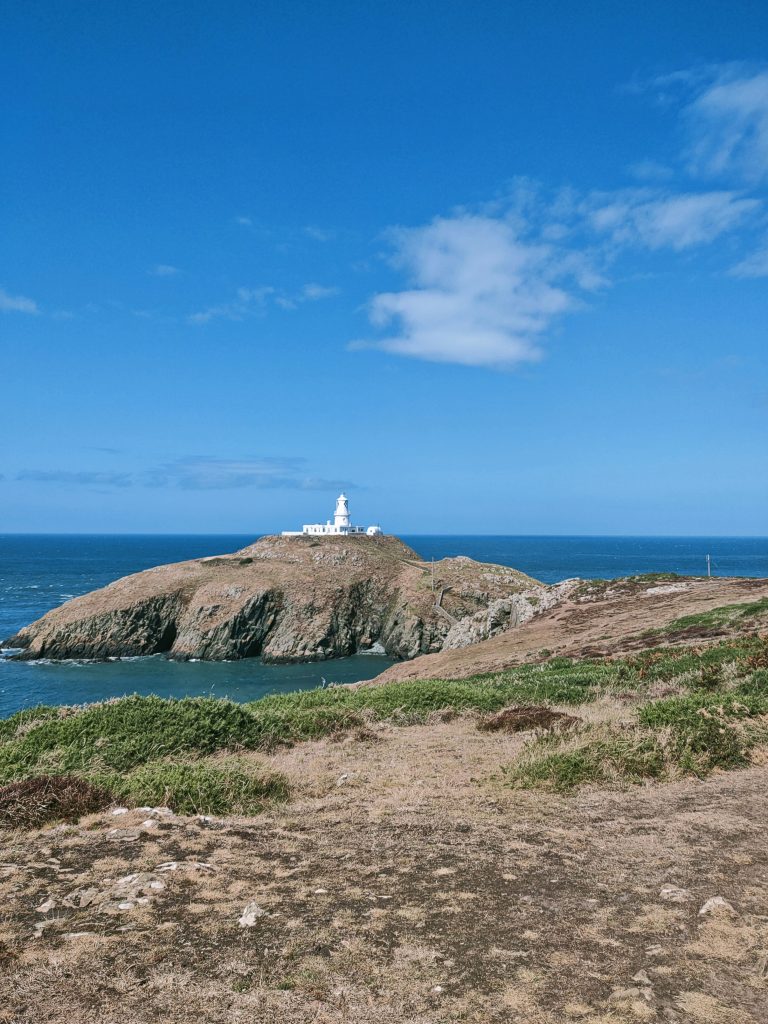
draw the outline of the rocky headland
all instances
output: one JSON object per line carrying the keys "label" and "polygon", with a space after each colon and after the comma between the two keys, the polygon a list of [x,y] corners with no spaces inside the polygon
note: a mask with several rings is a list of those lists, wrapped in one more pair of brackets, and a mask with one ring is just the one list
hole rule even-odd
{"label": "rocky headland", "polygon": [[428,563],[396,537],[266,537],[235,553],[165,565],[122,578],[104,588],[66,602],[7,640],[7,646],[19,648],[24,659],[105,658],[162,654],[179,659],[229,660],[257,656],[270,663],[328,659],[376,648],[399,660],[466,646],[526,621],[559,600],[563,586],[550,588],[514,569],[458,557]]}

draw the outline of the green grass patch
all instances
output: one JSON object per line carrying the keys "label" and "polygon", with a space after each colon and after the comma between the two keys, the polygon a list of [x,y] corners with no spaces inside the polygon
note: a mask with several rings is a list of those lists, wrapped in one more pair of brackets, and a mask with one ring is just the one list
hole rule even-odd
{"label": "green grass patch", "polygon": [[542,787],[564,792],[584,784],[635,783],[648,779],[669,779],[692,775],[703,778],[715,770],[727,770],[748,766],[752,747],[768,742],[768,670],[760,669],[731,684],[725,683],[723,673],[718,674],[721,689],[715,692],[693,688],[690,692],[647,702],[637,709],[636,724],[626,727],[587,727],[568,736],[554,734],[536,739],[527,746],[518,762],[505,769],[505,779],[512,786],[523,788]]}
{"label": "green grass patch", "polygon": [[427,721],[433,713],[449,709],[490,714],[512,705],[582,705],[602,695],[649,692],[661,680],[683,691],[680,695],[646,703],[639,711],[634,731],[599,735],[587,729],[530,743],[522,761],[508,775],[513,784],[550,785],[561,790],[590,781],[664,777],[744,764],[750,745],[758,741],[768,709],[768,639],[750,635],[702,647],[657,648],[616,660],[554,658],[464,680],[405,681],[384,686],[333,687],[273,696],[245,705],[215,698],[166,699],[134,696],[78,709],[40,707],[20,712],[0,722],[0,784],[47,775],[74,776],[106,786],[121,800],[143,804],[165,803],[177,809],[220,814],[229,809],[247,813],[267,800],[282,798],[286,782],[211,756],[242,751],[269,751],[281,745],[345,733],[378,720],[407,725]]}
{"label": "green grass patch", "polygon": [[38,723],[25,710],[5,721],[7,737],[0,742],[0,782],[43,772],[74,773],[109,771],[125,772],[150,761],[181,754],[204,756],[219,750],[254,749],[260,745],[261,735],[258,722],[245,706],[225,700],[210,698],[189,698],[178,700],[133,696],[90,707],[61,717],[41,716]]}
{"label": "green grass patch", "polygon": [[750,620],[760,620],[768,615],[768,598],[762,598],[754,602],[740,603],[718,607],[704,612],[684,616],[672,621],[664,626],[647,632],[646,636],[673,636],[683,634],[716,632],[723,629],[743,624]]}
{"label": "green grass patch", "polygon": [[125,775],[97,776],[95,781],[112,792],[116,799],[133,806],[166,806],[181,814],[256,814],[263,810],[267,803],[286,800],[289,794],[289,788],[284,776],[243,763],[223,764],[202,761],[189,763],[153,762],[142,766]]}
{"label": "green grass patch", "polygon": [[563,743],[555,736],[547,736],[531,743],[520,760],[505,770],[505,781],[516,788],[544,788],[566,793],[582,785],[614,782],[618,780],[636,782],[649,778],[661,778],[664,772],[665,761],[663,748],[654,736],[635,729],[612,733],[607,730],[595,737],[593,729],[587,729],[576,741]]}

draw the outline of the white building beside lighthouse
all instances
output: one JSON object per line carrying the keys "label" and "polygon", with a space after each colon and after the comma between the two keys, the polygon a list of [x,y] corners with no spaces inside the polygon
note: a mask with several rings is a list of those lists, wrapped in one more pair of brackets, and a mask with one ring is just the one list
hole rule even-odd
{"label": "white building beside lighthouse", "polygon": [[339,536],[358,535],[375,536],[383,533],[379,525],[373,525],[366,527],[351,525],[348,499],[343,492],[337,499],[333,520],[329,520],[324,524],[305,524],[300,531],[283,531],[281,536],[302,536],[307,535],[318,536]]}

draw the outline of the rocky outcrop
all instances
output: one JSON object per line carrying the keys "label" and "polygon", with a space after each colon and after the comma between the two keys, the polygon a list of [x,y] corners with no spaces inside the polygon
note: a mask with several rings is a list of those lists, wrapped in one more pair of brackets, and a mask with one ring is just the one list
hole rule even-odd
{"label": "rocky outcrop", "polygon": [[530,621],[534,616],[550,609],[572,594],[582,581],[573,578],[552,586],[536,585],[511,596],[490,601],[485,608],[453,624],[442,645],[442,650],[460,649],[487,639],[507,630]]}
{"label": "rocky outcrop", "polygon": [[428,564],[395,537],[266,537],[236,553],[163,566],[124,578],[55,609],[8,641],[7,646],[22,648],[21,658],[98,658],[160,654],[181,659],[225,660],[259,656],[270,663],[317,660],[349,655],[378,645],[389,655],[403,659],[441,650],[449,636],[452,647],[472,642],[485,629],[505,628],[532,615],[549,590],[516,570],[459,557]]}

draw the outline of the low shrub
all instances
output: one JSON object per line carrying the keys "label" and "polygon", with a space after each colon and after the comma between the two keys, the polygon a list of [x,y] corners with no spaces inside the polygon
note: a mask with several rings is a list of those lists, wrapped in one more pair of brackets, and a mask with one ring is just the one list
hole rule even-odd
{"label": "low shrub", "polygon": [[189,698],[178,700],[133,696],[93,706],[64,717],[39,716],[39,724],[24,711],[9,719],[11,737],[0,744],[0,782],[43,772],[63,774],[109,771],[124,772],[153,760],[184,753],[202,756],[222,749],[255,748],[261,745],[262,734],[259,723],[246,707],[226,700],[210,698]]}
{"label": "low shrub", "polygon": [[241,763],[222,764],[206,762],[178,763],[154,762],[142,766],[125,775],[111,775],[101,779],[121,801],[134,806],[166,806],[181,814],[258,814],[267,803],[287,799],[289,792],[288,782],[282,774],[263,770]]}
{"label": "low shrub", "polygon": [[635,729],[612,732],[604,730],[595,735],[593,730],[587,729],[574,741],[559,741],[548,737],[534,742],[526,750],[520,760],[505,770],[506,781],[512,786],[520,788],[547,788],[566,793],[580,785],[621,781],[637,782],[649,778],[660,778],[664,772],[664,752],[662,746],[652,734]]}
{"label": "low shrub", "polygon": [[57,821],[75,821],[85,814],[96,812],[109,805],[113,799],[112,793],[105,787],[96,785],[84,779],[67,775],[41,775],[12,783],[0,787],[0,828],[33,828]]}

